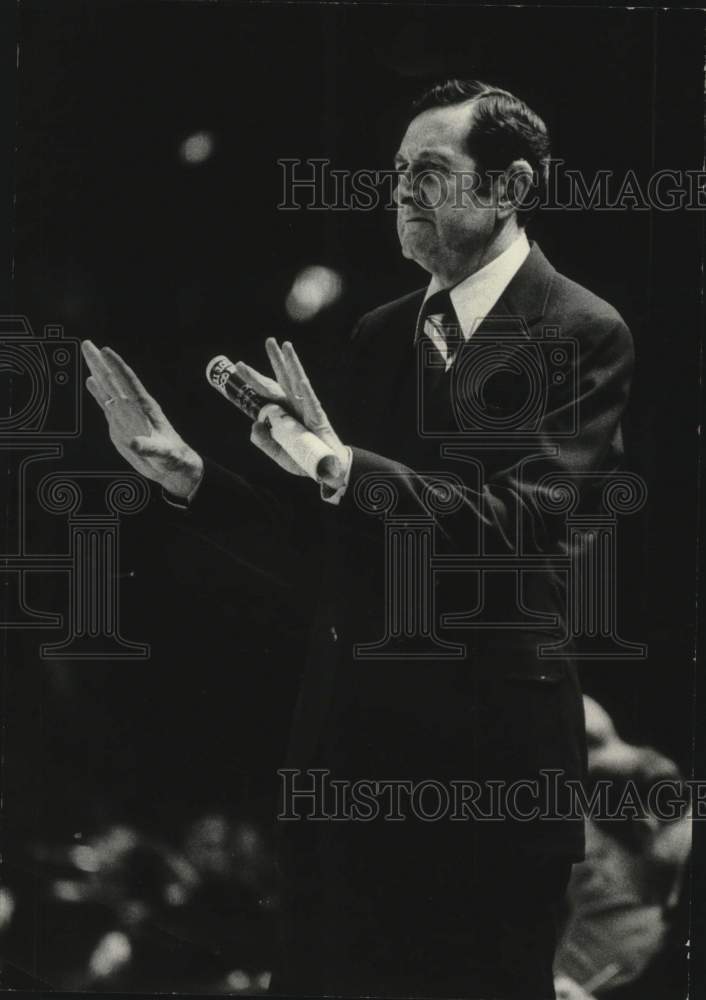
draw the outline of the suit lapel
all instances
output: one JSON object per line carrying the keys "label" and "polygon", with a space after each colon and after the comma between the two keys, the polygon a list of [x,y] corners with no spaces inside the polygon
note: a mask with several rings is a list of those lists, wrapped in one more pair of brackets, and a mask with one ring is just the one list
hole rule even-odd
{"label": "suit lapel", "polygon": [[469,339],[463,342],[450,370],[439,376],[425,379],[421,361],[418,368],[418,390],[424,411],[421,416],[421,425],[430,425],[435,435],[458,432],[462,413],[468,409],[469,400],[475,400],[470,408],[483,407],[482,399],[488,379],[493,373],[511,367],[511,356],[529,339],[538,334],[555,271],[546,259],[537,244],[533,242],[529,254],[499,299]]}
{"label": "suit lapel", "polygon": [[529,254],[497,302],[479,325],[471,338],[463,344],[456,361],[479,344],[502,337],[529,338],[535,326],[545,313],[547,300],[555,272],[537,244],[532,242]]}
{"label": "suit lapel", "polygon": [[425,381],[420,348],[425,342],[423,337],[414,349],[415,327],[424,296],[423,288],[392,305],[364,326],[354,347],[354,359],[346,389],[350,402],[348,436],[362,446],[374,450],[386,447],[388,435],[392,446],[406,433],[414,432],[417,419],[423,425],[426,418],[419,410],[420,403],[433,404],[431,418],[440,430],[450,417],[453,371],[473,365],[473,355],[483,345],[503,340],[506,353],[534,334],[543,315],[555,272],[536,243],[532,243],[530,253],[497,302],[468,341],[464,341],[450,370]]}

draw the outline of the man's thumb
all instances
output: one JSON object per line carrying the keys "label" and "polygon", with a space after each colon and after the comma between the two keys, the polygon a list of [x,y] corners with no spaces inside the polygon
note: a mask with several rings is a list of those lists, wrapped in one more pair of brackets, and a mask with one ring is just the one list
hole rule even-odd
{"label": "man's thumb", "polygon": [[163,444],[156,443],[153,438],[145,436],[137,436],[131,440],[130,445],[131,450],[142,457],[168,457],[169,451]]}

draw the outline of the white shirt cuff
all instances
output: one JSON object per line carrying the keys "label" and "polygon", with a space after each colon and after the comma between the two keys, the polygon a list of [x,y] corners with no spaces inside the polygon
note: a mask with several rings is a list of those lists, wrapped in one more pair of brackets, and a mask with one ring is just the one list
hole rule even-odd
{"label": "white shirt cuff", "polygon": [[180,497],[168,492],[163,486],[161,490],[163,500],[169,505],[177,509],[184,510],[188,510],[196,494],[200,487],[203,480],[203,474],[197,483],[186,497]]}
{"label": "white shirt cuff", "polygon": [[347,459],[344,471],[344,481],[341,486],[335,489],[323,483],[320,484],[320,494],[323,501],[334,505],[338,505],[346,492],[349,482],[352,464],[352,451],[350,447],[346,447]]}

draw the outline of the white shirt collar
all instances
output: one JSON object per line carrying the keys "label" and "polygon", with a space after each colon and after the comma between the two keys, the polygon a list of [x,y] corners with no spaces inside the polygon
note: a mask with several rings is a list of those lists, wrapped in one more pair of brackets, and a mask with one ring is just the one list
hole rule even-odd
{"label": "white shirt collar", "polygon": [[[523,229],[510,246],[490,262],[451,288],[449,294],[461,328],[464,339],[468,340],[496,304],[530,252],[530,244]],[[424,302],[441,287],[435,276],[432,278],[425,294]]]}

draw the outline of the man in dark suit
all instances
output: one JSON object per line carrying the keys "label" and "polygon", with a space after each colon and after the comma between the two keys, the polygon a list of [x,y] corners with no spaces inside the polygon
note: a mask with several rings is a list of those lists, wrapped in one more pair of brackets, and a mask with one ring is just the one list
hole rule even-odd
{"label": "man in dark suit", "polygon": [[[357,325],[344,366],[345,387],[326,415],[291,344],[266,343],[274,380],[240,364],[237,371],[259,392],[284,406],[325,443],[338,459],[337,472],[320,483],[326,543],[320,597],[292,729],[280,820],[286,905],[282,970],[272,989],[298,993],[551,998],[556,918],[573,861],[583,858],[583,820],[562,815],[567,781],[584,777],[584,709],[566,632],[566,559],[572,554],[562,501],[568,490],[588,513],[596,507],[593,486],[619,466],[622,453],[620,423],[632,372],[631,336],[614,308],[555,271],[523,228],[545,175],[550,148],[544,123],[514,95],[474,81],[450,81],[431,90],[417,107],[398,151],[398,229],[403,253],[431,274],[429,287],[369,312]],[[166,498],[204,539],[237,518],[249,529],[233,532],[229,543],[252,565],[286,562],[284,550],[253,528],[268,511],[275,526],[287,517],[278,500],[200,456],[180,438],[134,374],[114,352],[86,344],[90,390],[105,412],[115,446],[134,467],[162,485]],[[258,419],[251,440],[291,475],[303,472]],[[541,640],[563,652],[547,659],[537,652]],[[515,791],[498,806],[498,789]]]}

